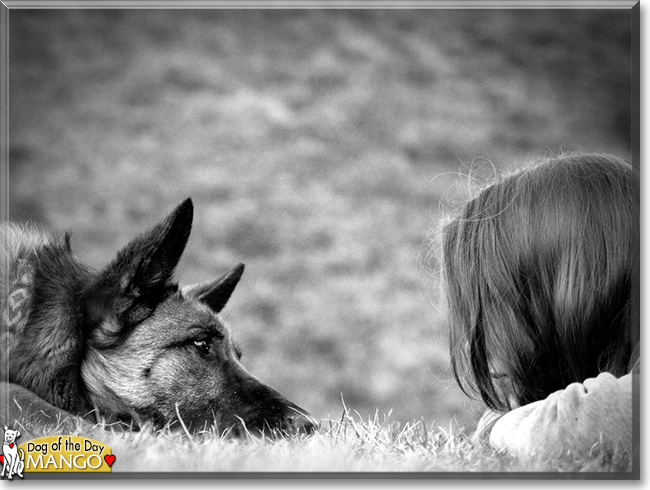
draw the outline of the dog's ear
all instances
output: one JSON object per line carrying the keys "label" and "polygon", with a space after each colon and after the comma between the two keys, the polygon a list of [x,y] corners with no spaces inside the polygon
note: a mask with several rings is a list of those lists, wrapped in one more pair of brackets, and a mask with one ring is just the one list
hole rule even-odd
{"label": "dog's ear", "polygon": [[116,259],[111,263],[106,271],[111,278],[119,279],[120,294],[137,297],[149,289],[156,289],[168,285],[188,241],[191,229],[193,217],[193,202],[188,198],[177,207],[168,217],[148,231],[132,241],[118,253]]}
{"label": "dog's ear", "polygon": [[218,313],[223,309],[232,294],[242,275],[245,267],[243,263],[240,263],[215,280],[184,287],[182,291],[185,296],[193,297],[208,305],[211,309]]}
{"label": "dog's ear", "polygon": [[172,276],[188,241],[193,219],[193,204],[189,198],[184,201],[161,222],[126,245],[103,271],[86,295],[88,320],[91,325],[99,323],[108,315],[116,316],[121,326],[139,323],[149,315],[169,290],[173,289]]}

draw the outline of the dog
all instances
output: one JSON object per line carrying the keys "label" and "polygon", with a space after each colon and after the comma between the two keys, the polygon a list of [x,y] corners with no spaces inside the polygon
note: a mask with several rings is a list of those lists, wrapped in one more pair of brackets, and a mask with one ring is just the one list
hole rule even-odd
{"label": "dog", "polygon": [[189,238],[193,219],[193,204],[189,197],[159,223],[127,244],[103,270],[94,270],[80,262],[72,253],[70,233],[54,236],[30,227],[6,224],[3,229],[2,245],[7,259],[0,270],[2,283],[2,344],[0,366],[7,400],[2,400],[2,406],[9,406],[8,424],[19,418],[35,417],[38,422],[68,423],[70,414],[79,415],[88,421],[117,422],[136,429],[150,423],[156,428],[181,426],[185,431],[216,430],[223,435],[312,433],[319,425],[309,414],[247,371],[240,362],[241,352],[230,331],[218,317],[244,272],[244,264],[237,265],[215,280],[183,287],[173,281],[172,276]]}
{"label": "dog", "polygon": [[3,457],[3,467],[0,476],[2,478],[7,470],[7,477],[9,480],[13,479],[14,473],[23,479],[24,459],[24,451],[18,447],[15,441],[21,434],[19,430],[11,430],[5,424],[4,428]]}

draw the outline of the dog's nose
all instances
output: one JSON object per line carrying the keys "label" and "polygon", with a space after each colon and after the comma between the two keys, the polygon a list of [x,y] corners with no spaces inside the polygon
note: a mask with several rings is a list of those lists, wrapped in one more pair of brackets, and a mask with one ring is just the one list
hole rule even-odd
{"label": "dog's nose", "polygon": [[289,406],[286,415],[286,419],[293,430],[298,433],[310,434],[319,429],[319,423],[311,415],[299,407],[295,406]]}

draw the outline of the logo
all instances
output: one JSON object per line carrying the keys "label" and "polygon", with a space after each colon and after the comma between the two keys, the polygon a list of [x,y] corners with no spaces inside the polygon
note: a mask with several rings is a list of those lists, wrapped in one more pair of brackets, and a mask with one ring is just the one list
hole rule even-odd
{"label": "logo", "polygon": [[24,461],[24,453],[23,449],[19,448],[15,441],[20,435],[20,431],[9,429],[8,426],[4,426],[4,431],[3,452],[0,457],[0,461],[2,464],[2,470],[0,474],[0,478],[4,476],[6,472],[8,480],[13,479],[13,474],[17,475],[21,478],[23,478]]}
{"label": "logo", "polygon": [[93,472],[112,472],[112,467],[116,460],[116,456],[112,454],[112,449],[104,443],[91,439],[79,436],[61,435],[54,435],[30,440],[21,444],[18,448],[25,451],[24,464],[25,471],[29,473],[34,472]]}

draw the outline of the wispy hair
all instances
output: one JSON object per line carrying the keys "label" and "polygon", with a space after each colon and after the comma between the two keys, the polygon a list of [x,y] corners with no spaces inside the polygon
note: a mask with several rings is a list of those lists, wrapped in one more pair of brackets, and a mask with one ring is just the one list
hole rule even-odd
{"label": "wispy hair", "polygon": [[449,316],[452,372],[464,392],[480,396],[490,409],[501,411],[542,399],[573,382],[581,382],[604,371],[620,376],[627,373],[633,360],[632,303],[633,274],[638,265],[639,227],[639,174],[633,167],[617,157],[594,154],[557,156],[500,177],[463,206],[458,215],[442,226],[442,271]]}

